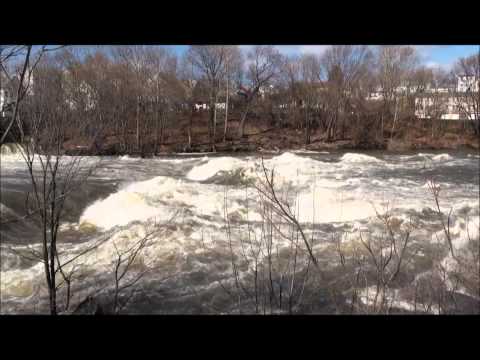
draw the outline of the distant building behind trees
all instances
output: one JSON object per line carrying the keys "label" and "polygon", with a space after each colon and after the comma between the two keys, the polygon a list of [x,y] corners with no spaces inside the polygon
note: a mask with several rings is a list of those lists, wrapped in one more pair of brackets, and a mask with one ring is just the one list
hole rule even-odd
{"label": "distant building behind trees", "polygon": [[[427,68],[421,64],[414,46],[332,46],[321,55],[284,56],[273,46],[255,46],[243,54],[238,46],[210,46],[193,46],[182,56],[160,46],[112,46],[80,52],[74,46],[43,56],[32,74],[28,71],[24,79],[27,95],[19,113],[26,125],[41,106],[47,106],[60,113],[67,125],[66,129],[82,128],[86,139],[94,133],[98,144],[104,141],[120,142],[119,152],[156,152],[172,137],[180,142],[182,131],[186,133],[185,147],[206,143],[204,128],[208,124],[208,144],[213,151],[217,142],[247,137],[251,128],[262,126],[294,129],[303,135],[305,145],[318,138],[327,142],[355,138],[358,142],[384,144],[385,139],[394,138],[400,129],[418,119],[447,120],[462,120],[473,125],[474,132],[479,133],[479,55],[459,59],[451,71]],[[11,111],[19,79],[12,63],[9,77],[0,70],[0,117],[6,119]],[[6,129],[1,120],[0,131]]]}
{"label": "distant building behind trees", "polygon": [[424,92],[416,94],[415,103],[415,114],[417,118],[424,119],[434,118],[444,120],[464,120],[473,119],[478,120],[478,109],[473,102],[469,101],[470,96],[479,96],[479,79],[474,75],[463,75],[457,75],[457,83],[455,88],[439,88],[437,89],[429,88]]}

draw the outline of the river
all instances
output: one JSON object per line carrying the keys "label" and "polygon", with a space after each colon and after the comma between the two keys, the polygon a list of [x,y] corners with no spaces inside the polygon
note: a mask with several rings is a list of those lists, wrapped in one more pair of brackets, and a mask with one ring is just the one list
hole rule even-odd
{"label": "river", "polygon": [[[62,259],[77,254],[94,242],[104,239],[100,246],[79,260],[76,290],[79,299],[94,287],[110,286],[118,248],[127,248],[155,228],[156,232],[141,253],[138,268],[146,269],[145,274],[137,284],[136,300],[124,308],[130,313],[207,313],[226,312],[228,302],[221,284],[232,280],[226,232],[226,213],[232,225],[230,237],[237,239],[250,230],[248,223],[257,231],[262,221],[262,210],[258,195],[250,185],[258,183],[262,177],[260,155],[201,154],[144,159],[129,157],[87,157],[82,160],[85,166],[96,166],[96,171],[68,197],[59,239]],[[439,230],[432,211],[436,207],[427,185],[432,178],[440,188],[440,205],[446,214],[452,209],[451,226],[455,246],[461,249],[467,236],[478,239],[479,209],[479,152],[421,152],[398,153],[372,152],[294,152],[264,155],[265,168],[275,169],[276,183],[290,202],[295,204],[295,215],[309,233],[314,234],[318,249],[331,238],[332,233],[348,231],[351,237],[370,226],[377,213],[389,211],[403,221],[415,216],[423,225],[414,238],[420,242],[431,242]],[[30,191],[29,179],[22,157],[17,153],[1,154],[1,313],[33,313],[46,311],[46,296],[42,263],[21,255],[39,246],[41,231],[35,219],[24,219],[26,194]],[[278,246],[288,248],[288,242],[279,241]]]}

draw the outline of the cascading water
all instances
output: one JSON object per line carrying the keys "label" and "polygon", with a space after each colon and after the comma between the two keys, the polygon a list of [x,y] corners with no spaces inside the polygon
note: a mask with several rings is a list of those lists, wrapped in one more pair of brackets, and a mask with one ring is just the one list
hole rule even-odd
{"label": "cascading water", "polygon": [[[253,228],[263,218],[254,187],[262,177],[261,160],[258,156],[224,156],[213,156],[142,159],[130,157],[107,157],[102,159],[100,167],[78,193],[76,199],[69,205],[73,215],[61,226],[60,237],[65,239],[60,245],[64,259],[80,253],[94,242],[104,239],[98,249],[83,257],[78,271],[84,274],[84,281],[108,282],[118,248],[128,248],[155,226],[162,228],[141,254],[141,264],[150,270],[145,280],[146,291],[152,294],[164,291],[165,282],[155,283],[166,274],[176,274],[168,286],[175,287],[176,296],[181,297],[186,288],[209,289],[221,278],[228,278],[228,270],[222,271],[221,259],[208,257],[202,244],[225,238],[225,214],[233,224],[253,223]],[[333,228],[348,227],[352,233],[365,229],[377,213],[389,208],[398,218],[406,220],[413,214],[422,216],[435,206],[426,184],[432,177],[442,189],[442,208],[446,213],[452,208],[452,230],[455,246],[460,249],[467,236],[478,237],[478,206],[479,165],[478,154],[468,153],[391,154],[373,153],[285,153],[263,159],[265,167],[274,171],[278,189],[289,189],[287,198],[294,204],[299,221],[319,239],[328,238]],[[25,260],[20,254],[28,252],[28,246],[39,246],[36,225],[23,222],[15,226],[2,224],[2,255],[1,279],[2,313],[17,312],[20,305],[26,313],[35,311],[35,304],[44,294],[43,263]],[[22,159],[2,148],[2,202],[1,207],[2,219],[21,219],[22,192],[28,191],[28,179]],[[426,227],[434,219],[423,216]],[[432,228],[432,233],[438,232],[438,228]],[[180,306],[176,311],[186,310]]]}

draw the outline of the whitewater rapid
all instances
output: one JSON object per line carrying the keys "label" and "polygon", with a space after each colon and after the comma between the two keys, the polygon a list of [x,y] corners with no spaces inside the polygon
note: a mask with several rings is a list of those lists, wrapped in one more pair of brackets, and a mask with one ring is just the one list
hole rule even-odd
{"label": "whitewater rapid", "polygon": [[[77,219],[62,224],[60,235],[68,233],[71,240],[61,244],[62,256],[66,259],[81,252],[93,243],[102,242],[97,250],[85,257],[78,264],[80,271],[100,278],[111,272],[116,258],[116,248],[127,248],[151,231],[154,235],[140,258],[143,267],[156,270],[151,276],[154,280],[160,267],[166,273],[212,272],[211,261],[203,261],[201,257],[205,245],[225,238],[226,219],[240,227],[247,223],[261,223],[262,211],[260,198],[255,188],[263,178],[262,159],[253,155],[236,157],[208,155],[170,158],[140,159],[126,156],[117,158],[89,159],[91,163],[102,161],[91,181],[110,183],[109,193],[85,202]],[[440,204],[443,211],[452,210],[452,229],[456,247],[461,247],[467,237],[478,237],[479,214],[478,209],[478,155],[474,154],[424,153],[402,155],[346,153],[342,154],[286,152],[279,155],[266,157],[263,162],[268,174],[274,173],[276,189],[292,206],[299,221],[319,238],[328,237],[332,227],[348,226],[353,231],[365,228],[375,216],[388,210],[405,220],[435,206],[427,185],[433,177],[442,190]],[[43,263],[27,263],[17,254],[28,251],[32,245],[2,244],[1,296],[7,312],[15,304],[26,304],[45,292],[43,276]],[[11,189],[21,180],[23,163],[17,154],[4,154],[2,158],[2,167],[9,182],[2,183],[2,192]],[[8,213],[10,217],[20,216],[17,211],[2,203],[2,216]],[[82,238],[82,242],[74,242],[75,234]],[[192,261],[193,254],[200,256]],[[210,279],[201,285],[208,286]]]}

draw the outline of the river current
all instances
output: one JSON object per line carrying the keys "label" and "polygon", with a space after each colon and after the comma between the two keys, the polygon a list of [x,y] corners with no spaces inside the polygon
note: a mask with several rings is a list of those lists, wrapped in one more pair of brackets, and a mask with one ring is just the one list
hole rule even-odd
{"label": "river current", "polygon": [[[78,285],[76,289],[79,298],[95,287],[109,287],[118,249],[127,248],[149,233],[153,235],[139,257],[138,268],[147,270],[139,283],[139,300],[126,309],[132,313],[212,313],[221,291],[218,283],[231,277],[227,249],[220,245],[226,237],[226,219],[235,226],[234,236],[240,237],[248,224],[261,224],[262,212],[253,186],[262,179],[261,156],[220,154],[187,155],[144,159],[129,157],[87,157],[82,159],[84,166],[96,166],[94,173],[70,195],[66,203],[64,219],[59,232],[59,248],[64,259],[80,253],[90,245],[101,240],[101,245],[78,260]],[[417,235],[419,241],[431,242],[439,230],[433,224],[435,204],[427,183],[433,179],[440,188],[440,205],[445,213],[451,212],[451,225],[455,246],[460,248],[468,237],[478,237],[479,217],[479,154],[475,152],[415,152],[399,154],[379,152],[356,153],[352,152],[292,152],[264,155],[264,165],[269,170],[274,169],[275,182],[295,208],[295,214],[301,224],[315,235],[319,247],[333,233],[347,229],[352,236],[368,227],[377,214],[388,210],[404,221],[415,216],[426,225]],[[17,153],[1,154],[1,313],[33,313],[45,311],[46,295],[43,264],[21,255],[39,246],[41,239],[40,227],[34,219],[24,218],[26,195],[31,189],[23,158]],[[207,251],[215,247],[217,252]]]}

